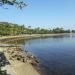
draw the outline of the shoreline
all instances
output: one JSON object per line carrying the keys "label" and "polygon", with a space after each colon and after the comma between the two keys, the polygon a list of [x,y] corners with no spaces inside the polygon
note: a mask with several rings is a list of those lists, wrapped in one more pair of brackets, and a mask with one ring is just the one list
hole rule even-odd
{"label": "shoreline", "polygon": [[17,38],[25,38],[26,39],[33,38],[46,37],[47,35],[47,37],[51,36],[55,36],[68,34],[75,34],[75,33],[58,33],[54,34],[27,34],[19,35],[15,35],[11,36],[13,35],[9,36],[4,36],[0,37],[0,41],[2,39],[9,39],[12,38],[10,39]]}
{"label": "shoreline", "polygon": [[[38,70],[38,64],[39,63],[38,60],[36,60],[36,58],[31,53],[29,56],[26,52],[24,53],[24,51],[21,48],[18,48],[18,49],[12,47],[12,48],[2,48],[0,47],[0,52],[3,52],[7,60],[8,60],[9,64],[7,64],[4,67],[2,67],[2,70],[6,70],[8,74],[10,74],[10,75],[41,75],[40,70]],[[14,50],[15,49],[15,50]],[[26,53],[26,54],[25,53]]]}
{"label": "shoreline", "polygon": [[[44,38],[44,37],[59,36],[59,35],[67,35],[72,33],[57,33],[57,34],[24,34],[24,35],[16,35],[16,36],[2,36],[2,37],[0,37],[0,42],[4,42],[5,41],[7,42],[7,41],[20,40],[21,39],[29,40],[29,39]],[[72,34],[74,34],[73,32]],[[7,40],[7,41],[6,40]]]}

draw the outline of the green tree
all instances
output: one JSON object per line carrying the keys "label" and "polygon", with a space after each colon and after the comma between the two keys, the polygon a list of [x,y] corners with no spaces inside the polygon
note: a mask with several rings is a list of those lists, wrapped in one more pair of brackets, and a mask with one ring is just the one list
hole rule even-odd
{"label": "green tree", "polygon": [[0,0],[0,6],[7,4],[8,5],[13,5],[14,6],[15,5],[19,8],[21,9],[26,6],[28,5],[22,1],[18,0]]}
{"label": "green tree", "polygon": [[70,31],[73,33],[75,33],[75,30]]}

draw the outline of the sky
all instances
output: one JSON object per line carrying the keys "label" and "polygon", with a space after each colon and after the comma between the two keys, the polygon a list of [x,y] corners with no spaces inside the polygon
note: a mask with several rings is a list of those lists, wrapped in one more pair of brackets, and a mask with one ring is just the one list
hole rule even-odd
{"label": "sky", "polygon": [[[17,8],[14,6],[6,6],[0,7],[0,22],[7,22],[21,24],[21,25],[24,24],[27,28],[27,26],[31,26],[33,28],[39,27],[44,28],[49,28],[62,27],[66,29],[75,29],[75,0],[22,0],[27,3],[28,6],[23,8],[23,10],[21,10]],[[8,8],[9,9],[4,9],[4,8]]]}

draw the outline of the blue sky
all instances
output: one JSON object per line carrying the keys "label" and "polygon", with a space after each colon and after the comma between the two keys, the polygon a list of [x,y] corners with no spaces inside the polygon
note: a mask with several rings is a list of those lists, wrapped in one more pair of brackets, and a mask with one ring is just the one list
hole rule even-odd
{"label": "blue sky", "polygon": [[4,8],[0,7],[0,21],[10,22],[20,24],[25,24],[25,26],[39,27],[44,28],[51,28],[58,27],[62,27],[66,29],[75,29],[75,0],[22,0],[24,1],[29,5],[22,10],[20,10],[13,6],[8,6],[7,5],[8,9],[2,9]]}

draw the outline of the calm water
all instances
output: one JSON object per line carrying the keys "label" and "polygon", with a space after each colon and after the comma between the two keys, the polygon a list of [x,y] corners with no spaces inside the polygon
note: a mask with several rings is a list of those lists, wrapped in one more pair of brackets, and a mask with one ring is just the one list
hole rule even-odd
{"label": "calm water", "polygon": [[38,59],[39,59],[41,64],[40,65],[40,66],[44,71],[45,69],[46,75],[75,75],[75,34],[71,34],[73,35],[68,35],[56,36],[47,38],[37,39],[30,40],[24,45],[25,49],[31,52],[35,55],[36,55]]}

